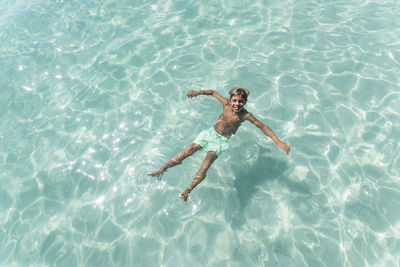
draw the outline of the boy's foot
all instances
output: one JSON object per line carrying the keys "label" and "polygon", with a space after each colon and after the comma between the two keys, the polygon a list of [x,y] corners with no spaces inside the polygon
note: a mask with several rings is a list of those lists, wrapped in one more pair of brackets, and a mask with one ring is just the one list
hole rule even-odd
{"label": "boy's foot", "polygon": [[181,198],[186,202],[189,196],[189,192],[190,193],[192,189],[188,188],[184,190],[179,196]]}
{"label": "boy's foot", "polygon": [[182,199],[184,199],[182,200],[186,202],[188,198],[189,194],[185,192],[182,193],[178,196]]}
{"label": "boy's foot", "polygon": [[157,178],[159,180],[161,180],[163,175],[164,171],[160,169],[161,170],[150,172],[148,172],[147,175]]}

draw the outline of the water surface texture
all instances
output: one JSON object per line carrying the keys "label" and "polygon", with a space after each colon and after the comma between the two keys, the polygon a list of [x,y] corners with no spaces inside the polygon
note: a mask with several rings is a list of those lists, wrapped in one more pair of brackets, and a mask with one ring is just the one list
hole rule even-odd
{"label": "water surface texture", "polygon": [[[400,266],[400,155],[399,151],[400,125],[400,4],[393,0],[320,0],[222,1],[58,0],[2,0],[0,4],[0,266],[351,266]],[[226,97],[231,86],[247,87],[251,92],[247,107],[256,117],[271,127],[280,138],[293,146],[290,155],[277,151],[272,141],[253,125],[245,122],[231,141],[231,145],[210,168],[206,179],[192,193],[186,204],[177,195],[189,185],[206,154],[199,152],[165,174],[161,182],[146,175],[192,142],[199,132],[212,126],[221,111],[221,103],[209,96],[188,99],[185,95],[189,89],[214,89]]]}

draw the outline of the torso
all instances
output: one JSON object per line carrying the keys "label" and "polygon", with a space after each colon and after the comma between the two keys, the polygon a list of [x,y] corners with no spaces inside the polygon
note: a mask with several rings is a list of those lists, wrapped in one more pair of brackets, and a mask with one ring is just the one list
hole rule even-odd
{"label": "torso", "polygon": [[242,123],[245,119],[245,115],[248,113],[244,108],[238,113],[234,112],[229,104],[224,104],[223,106],[223,110],[216,123],[214,126],[215,131],[221,135],[225,137],[230,138],[233,133],[234,135]]}

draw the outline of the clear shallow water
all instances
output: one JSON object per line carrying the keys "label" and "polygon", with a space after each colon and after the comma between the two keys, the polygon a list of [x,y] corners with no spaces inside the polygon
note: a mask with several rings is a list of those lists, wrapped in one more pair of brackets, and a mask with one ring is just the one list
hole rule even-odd
{"label": "clear shallow water", "polygon": [[[400,240],[399,126],[400,8],[396,1],[134,1],[39,1],[1,1],[0,6],[0,217],[0,265],[8,266],[252,266],[398,266],[400,262]],[[204,156],[201,152],[166,173],[160,183],[146,176],[146,172],[155,169],[191,142],[200,131],[211,126],[219,115],[220,107],[216,100],[205,96],[190,100],[184,97],[188,89],[215,89],[223,95],[234,85],[246,87],[252,90],[247,108],[293,147],[289,156],[276,152],[273,143],[254,126],[245,123],[231,142],[231,148],[217,160],[209,171],[207,179],[192,193],[188,204],[176,197],[190,183]]]}

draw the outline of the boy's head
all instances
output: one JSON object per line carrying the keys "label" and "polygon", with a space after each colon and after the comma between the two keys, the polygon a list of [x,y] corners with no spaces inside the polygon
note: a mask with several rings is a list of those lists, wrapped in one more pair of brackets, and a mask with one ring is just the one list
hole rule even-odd
{"label": "boy's head", "polygon": [[229,92],[230,96],[230,100],[233,96],[236,96],[241,95],[244,100],[247,101],[247,99],[250,93],[246,88],[238,87],[232,87]]}
{"label": "boy's head", "polygon": [[237,113],[241,111],[246,103],[247,99],[247,98],[250,93],[247,89],[239,87],[234,87],[229,91],[230,97],[230,104],[233,110],[233,111]]}

